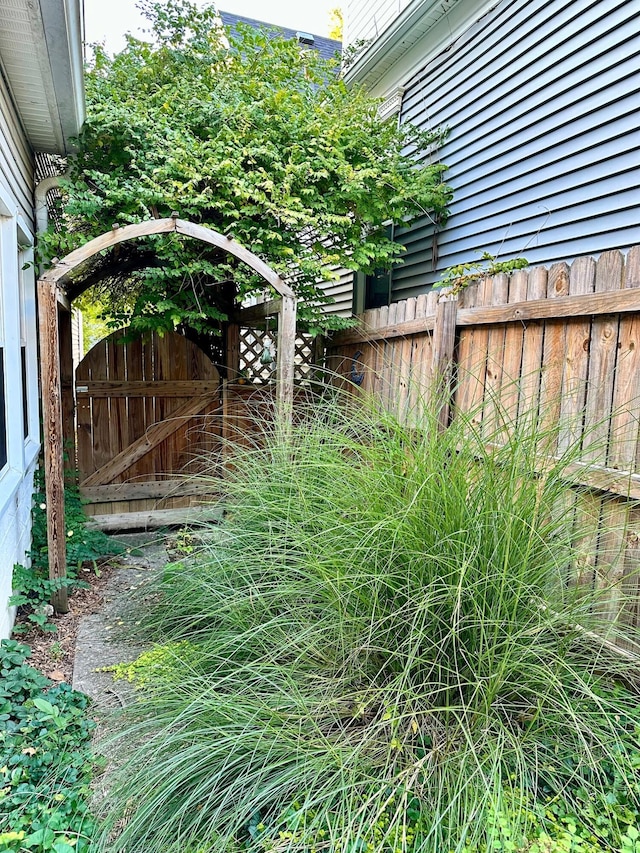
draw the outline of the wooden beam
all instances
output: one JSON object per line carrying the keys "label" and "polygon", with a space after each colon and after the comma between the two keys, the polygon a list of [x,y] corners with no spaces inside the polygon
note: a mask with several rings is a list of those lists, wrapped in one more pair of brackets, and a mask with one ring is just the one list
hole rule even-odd
{"label": "wooden beam", "polygon": [[352,344],[360,344],[375,341],[387,340],[391,338],[401,338],[410,335],[418,335],[422,332],[432,332],[436,319],[435,313],[425,317],[419,317],[415,320],[411,320],[407,323],[394,323],[389,326],[383,326],[378,329],[369,329],[364,326],[335,333],[328,339],[327,346],[334,347],[348,346]]}
{"label": "wooden beam", "polygon": [[[66,537],[64,505],[63,436],[59,346],[57,284],[41,279],[38,283],[38,300],[41,376],[43,411],[43,435],[47,516],[47,531],[49,579],[57,583],[66,580]],[[58,613],[69,612],[67,589],[64,585],[52,597],[52,604]]]}
{"label": "wooden beam", "polygon": [[294,297],[293,291],[268,265],[257,256],[228,236],[223,235],[213,230],[191,222],[177,219],[175,228],[176,232],[215,246],[228,253],[233,255],[246,264],[265,279],[280,295]]}
{"label": "wooden beam", "polygon": [[232,318],[241,325],[250,327],[255,323],[266,318],[278,314],[281,304],[281,299],[268,300],[269,301],[240,309]]}
{"label": "wooden beam", "polygon": [[458,310],[457,325],[462,326],[516,322],[531,320],[592,316],[640,311],[640,287],[635,289],[612,292],[602,292],[518,302],[500,306],[463,309]]}
{"label": "wooden beam", "polygon": [[87,522],[86,527],[91,530],[97,529],[106,532],[112,532],[128,530],[147,530],[165,527],[180,527],[193,524],[215,523],[222,520],[223,510],[221,506],[208,506],[206,507],[192,507],[180,509],[157,510],[116,514],[95,515]]}
{"label": "wooden beam", "polygon": [[200,380],[160,380],[146,381],[138,380],[134,381],[96,380],[77,385],[76,392],[78,396],[96,398],[134,398],[157,397],[191,397],[203,394],[215,394],[219,388],[219,383],[214,381]]}
{"label": "wooden beam", "polygon": [[296,337],[296,301],[294,297],[282,296],[278,325],[277,362],[276,415],[284,425],[290,423],[293,409],[295,345]]}
{"label": "wooden beam", "polygon": [[226,327],[225,358],[226,376],[227,380],[234,381],[238,378],[240,371],[240,328],[238,324],[234,322],[229,322]]}
{"label": "wooden beam", "polygon": [[80,487],[80,493],[83,498],[92,504],[116,501],[124,501],[140,499],[160,499],[170,497],[181,497],[201,495],[218,496],[222,493],[221,482],[185,479],[171,479],[154,481],[111,484],[98,486]]}
{"label": "wooden beam", "polygon": [[118,454],[112,459],[88,477],[81,485],[85,487],[109,484],[113,479],[126,471],[129,467],[162,442],[191,418],[197,415],[213,401],[217,395],[217,389],[215,394],[204,395],[194,400],[189,400],[177,408],[164,420],[149,427],[146,433]]}
{"label": "wooden beam", "polygon": [[[640,311],[640,285],[631,290],[624,290],[617,292],[608,292],[517,302],[501,306],[490,306],[464,309],[460,308],[457,313],[456,323],[457,327],[518,322],[534,320],[603,315]],[[327,344],[331,347],[343,346],[411,335],[433,330],[436,316],[432,315],[404,323],[389,325],[376,329],[368,329],[362,326],[333,334]]]}
{"label": "wooden beam", "polygon": [[236,257],[255,271],[282,296],[294,297],[293,290],[264,261],[231,238],[221,234],[216,231],[197,224],[171,217],[166,219],[155,219],[120,227],[114,226],[112,230],[97,237],[67,255],[43,275],[41,279],[52,282],[58,282],[80,265],[98,253],[128,240],[151,235],[175,232],[214,246]]}

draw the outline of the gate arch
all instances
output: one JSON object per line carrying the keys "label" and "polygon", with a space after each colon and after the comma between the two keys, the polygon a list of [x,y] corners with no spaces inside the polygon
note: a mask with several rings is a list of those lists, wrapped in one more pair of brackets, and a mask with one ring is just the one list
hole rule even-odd
{"label": "gate arch", "polygon": [[[43,443],[44,447],[49,568],[50,578],[56,580],[66,577],[66,536],[64,516],[63,426],[62,419],[63,397],[61,383],[59,303],[69,309],[69,302],[62,286],[67,276],[84,262],[105,250],[125,241],[152,235],[176,233],[207,243],[239,259],[260,275],[278,294],[278,352],[276,398],[277,417],[286,423],[291,418],[296,322],[296,300],[293,291],[267,264],[232,238],[198,224],[179,219],[176,213],[170,218],[147,221],[121,227],[114,225],[111,231],[92,240],[60,260],[54,259],[52,267],[38,279],[38,297],[41,373],[43,406]],[[60,613],[69,610],[64,586],[53,598],[53,604]]]}

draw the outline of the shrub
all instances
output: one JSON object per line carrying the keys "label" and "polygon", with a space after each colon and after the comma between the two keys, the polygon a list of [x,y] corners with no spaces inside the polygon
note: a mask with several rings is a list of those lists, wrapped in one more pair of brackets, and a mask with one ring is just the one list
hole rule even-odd
{"label": "shrub", "polygon": [[[375,409],[346,410],[327,401],[292,429],[279,431],[233,461],[228,484],[227,516],[217,543],[191,558],[189,567],[169,565],[158,583],[159,602],[144,621],[145,636],[166,644],[190,643],[184,660],[175,644],[173,675],[143,689],[126,733],[127,745],[138,744],[115,789],[116,806],[104,828],[101,848],[117,851],[269,851],[353,853],[477,853],[494,850],[591,851],[633,843],[638,814],[638,712],[635,698],[621,683],[629,674],[629,660],[612,642],[624,628],[600,621],[602,588],[588,592],[567,582],[574,554],[572,521],[560,511],[567,487],[562,475],[571,455],[540,468],[546,438],[533,430],[502,427],[493,451],[462,415],[446,433],[438,433],[435,417],[426,411],[416,430]],[[126,812],[127,821],[116,839],[112,827]]]}

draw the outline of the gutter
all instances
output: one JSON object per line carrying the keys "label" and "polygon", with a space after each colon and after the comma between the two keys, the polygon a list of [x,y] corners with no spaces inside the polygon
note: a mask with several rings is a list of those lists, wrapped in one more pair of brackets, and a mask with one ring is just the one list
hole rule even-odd
{"label": "gutter", "polygon": [[344,79],[347,84],[363,83],[381,61],[386,58],[394,60],[394,54],[399,52],[397,48],[404,49],[403,40],[410,35],[414,36],[412,42],[429,30],[429,24],[420,28],[420,24],[429,12],[444,5],[442,0],[412,0],[379,37],[371,42],[350,68],[345,72]]}

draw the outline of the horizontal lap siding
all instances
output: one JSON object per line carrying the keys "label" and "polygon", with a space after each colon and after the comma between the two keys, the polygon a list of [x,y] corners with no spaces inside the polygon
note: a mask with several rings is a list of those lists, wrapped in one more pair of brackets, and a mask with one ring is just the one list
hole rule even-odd
{"label": "horizontal lap siding", "polygon": [[352,316],[353,306],[352,302],[353,292],[353,283],[354,275],[352,271],[342,268],[335,270],[339,276],[339,280],[328,282],[324,282],[321,286],[322,291],[335,301],[329,304],[324,307],[324,313],[348,317]]}
{"label": "horizontal lap siding", "polygon": [[393,271],[394,300],[412,296],[439,280],[442,269],[474,259],[485,249],[504,258],[524,254],[531,263],[547,263],[616,248],[624,248],[640,241],[639,151],[640,37],[636,3],[611,0],[551,0],[544,2],[513,0],[501,3],[409,82],[404,98],[402,120],[426,127],[448,126],[451,132],[439,155],[449,167],[448,179],[455,191],[449,221],[438,236],[438,270],[432,268],[433,227],[425,217],[397,236],[407,247],[404,264]]}
{"label": "horizontal lap siding", "polygon": [[32,225],[33,211],[33,163],[32,154],[26,139],[9,93],[0,74],[0,181],[15,199],[26,222]]}

